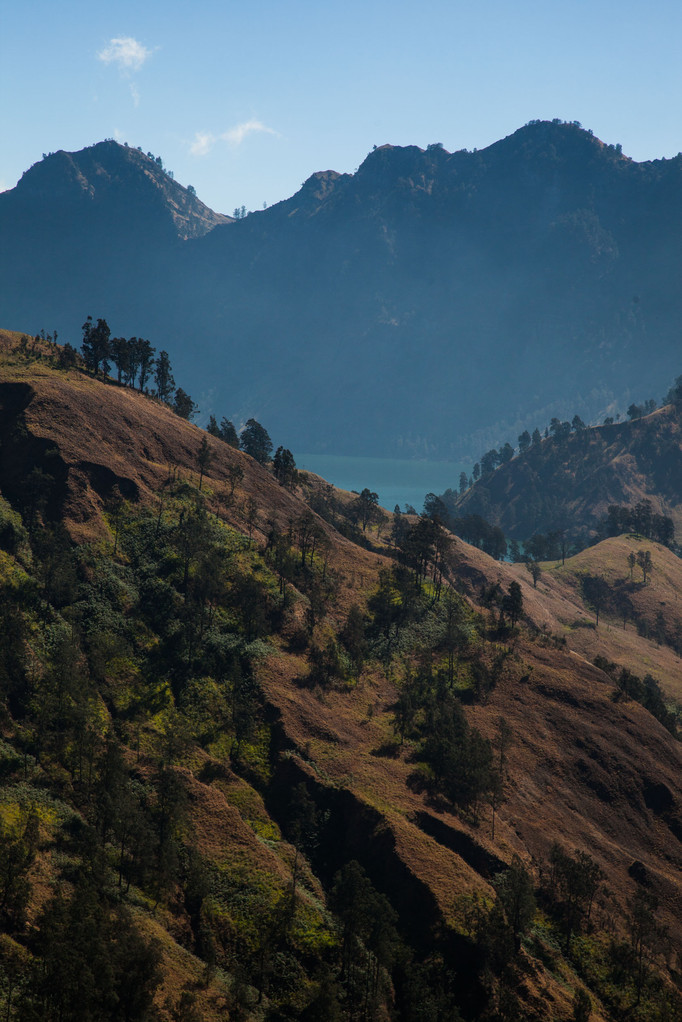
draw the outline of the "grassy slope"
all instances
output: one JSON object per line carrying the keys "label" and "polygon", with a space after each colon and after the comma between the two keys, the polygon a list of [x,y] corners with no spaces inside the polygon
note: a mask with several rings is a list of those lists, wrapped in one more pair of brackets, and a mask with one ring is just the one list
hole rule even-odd
{"label": "grassy slope", "polygon": [[[480,850],[505,862],[517,851],[527,863],[541,863],[552,840],[559,839],[570,848],[587,848],[609,875],[609,884],[621,905],[634,888],[626,870],[635,859],[646,863],[665,908],[663,917],[680,940],[679,843],[664,820],[647,807],[642,791],[648,782],[664,783],[676,796],[682,755],[663,728],[635,703],[613,704],[611,681],[587,662],[597,651],[637,668],[651,660],[668,691],[676,693],[673,654],[615,626],[601,625],[598,633],[569,627],[573,620],[588,616],[575,583],[580,570],[624,571],[628,540],[614,540],[586,552],[563,568],[546,570],[535,591],[522,566],[499,564],[458,540],[452,556],[451,579],[476,602],[482,581],[521,581],[527,614],[535,623],[567,637],[569,649],[557,649],[550,639],[534,642],[520,637],[502,679],[486,703],[469,711],[480,729],[491,736],[501,713],[508,719],[517,737],[511,751],[509,797],[500,812],[493,843],[488,819],[477,825],[428,800],[405,784],[412,768],[406,747],[394,758],[375,754],[391,737],[391,707],[397,688],[378,666],[369,669],[355,689],[314,694],[292,683],[303,667],[301,660],[283,650],[263,664],[259,678],[270,702],[277,710],[298,771],[333,797],[342,792],[357,815],[366,807],[377,812],[365,854],[381,856],[386,834],[390,853],[384,864],[387,874],[398,876],[403,865],[416,891],[434,899],[444,917],[456,923],[463,893],[489,889],[476,857]],[[104,464],[118,477],[136,484],[141,500],[154,503],[171,464],[188,479],[197,479],[196,454],[204,434],[156,403],[132,392],[95,382],[78,373],[60,373],[43,366],[4,359],[2,381],[31,383],[35,395],[25,414],[30,434],[54,441],[68,470],[64,509],[73,537],[78,540],[105,541],[109,533],[102,515],[101,475],[87,466]],[[211,783],[199,780],[204,753],[185,767],[194,827],[202,850],[224,861],[246,861],[261,871],[286,878],[291,851],[272,829],[273,840],[263,843],[258,830],[272,825],[258,795],[231,773]],[[216,510],[232,525],[244,532],[243,506],[248,495],[257,501],[261,512],[258,542],[271,516],[283,526],[306,509],[300,497],[278,486],[269,474],[245,456],[208,437],[216,457],[204,485]],[[341,587],[327,627],[339,626],[351,601],[362,601],[375,584],[383,558],[355,546],[324,525],[331,544],[330,565],[340,575]],[[652,579],[642,600],[664,595],[673,604],[677,561],[656,547]],[[567,1017],[570,992],[541,968],[530,987],[541,1002],[555,997],[556,1018]],[[177,969],[187,979],[201,966],[177,946],[170,923],[164,943],[169,985],[177,985]],[[245,469],[234,506],[226,509],[218,499],[230,465],[238,462]],[[427,814],[442,824],[438,841],[427,833],[419,814]],[[202,1007],[209,1019],[215,990],[208,990]],[[366,837],[357,832],[358,854]]]}

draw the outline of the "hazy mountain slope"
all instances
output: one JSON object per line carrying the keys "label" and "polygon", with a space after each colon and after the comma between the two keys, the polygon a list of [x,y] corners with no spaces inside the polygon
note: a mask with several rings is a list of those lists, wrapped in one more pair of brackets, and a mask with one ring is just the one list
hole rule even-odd
{"label": "hazy mountain slope", "polygon": [[18,328],[37,320],[33,333],[42,328],[64,330],[77,337],[86,315],[97,317],[104,308],[113,323],[137,314],[155,298],[149,291],[150,281],[163,280],[168,274],[167,259],[181,241],[201,236],[218,224],[231,222],[231,218],[213,212],[185,188],[174,181],[157,161],[139,151],[109,140],[75,153],[54,152],[27,170],[15,188],[0,195],[0,233],[3,239],[0,266],[5,322]]}
{"label": "hazy mountain slope", "polygon": [[671,516],[679,532],[682,522],[682,437],[679,406],[667,405],[649,415],[633,420],[579,430],[564,438],[550,437],[531,447],[477,482],[461,496],[448,495],[447,504],[456,515],[478,514],[502,528],[509,537],[524,541],[533,534],[563,529],[572,537],[585,534],[593,536],[609,505],[633,506],[643,499],[650,499],[653,511]]}
{"label": "hazy mountain slope", "polygon": [[[194,990],[201,1019],[235,1012],[240,975],[243,1014],[259,1016],[258,980],[265,985],[265,1004],[301,1014],[322,982],[312,970],[332,961],[340,932],[327,913],[335,871],[356,858],[398,913],[398,927],[418,961],[435,954],[442,978],[450,970],[464,1018],[477,1019],[502,980],[483,979],[484,942],[471,919],[486,911],[472,895],[493,898],[491,881],[518,853],[540,888],[552,840],[590,854],[606,875],[609,891],[595,900],[589,956],[608,945],[607,931],[626,934],[626,902],[641,883],[661,901],[657,916],[679,944],[682,812],[680,745],[651,714],[633,700],[614,701],[615,682],[585,659],[587,648],[572,649],[571,615],[588,617],[575,583],[578,572],[625,564],[614,540],[590,551],[590,565],[568,562],[564,571],[543,574],[536,590],[522,566],[501,564],[457,540],[446,557],[445,576],[466,596],[467,650],[457,657],[457,683],[466,680],[476,663],[494,679],[479,700],[469,691],[468,719],[493,739],[502,714],[513,729],[503,803],[499,807],[493,840],[489,806],[465,813],[419,784],[416,741],[410,733],[400,744],[393,723],[406,669],[442,671],[442,650],[432,637],[439,618],[428,616],[388,664],[372,646],[358,679],[308,681],[318,650],[339,643],[351,602],[366,610],[370,638],[373,596],[390,551],[363,550],[314,517],[325,541],[286,586],[281,614],[277,570],[296,571],[302,555],[294,537],[288,567],[277,569],[272,525],[296,537],[308,511],[305,485],[291,493],[245,456],[208,437],[213,458],[199,495],[197,455],[204,434],[149,398],[77,373],[54,370],[48,353],[36,361],[11,353],[18,338],[4,334],[0,396],[0,485],[32,530],[33,567],[26,542],[0,555],[0,582],[5,593],[24,594],[32,684],[48,692],[53,663],[40,638],[47,625],[59,636],[59,614],[74,627],[83,605],[68,595],[69,576],[55,588],[49,534],[42,536],[35,508],[48,525],[64,521],[75,539],[93,614],[110,591],[102,637],[90,636],[85,650],[97,683],[97,727],[116,733],[135,791],[155,792],[160,756],[184,792],[185,820],[177,832],[181,867],[153,910],[146,882],[135,879],[127,895],[116,893],[117,850],[107,845],[112,904],[130,905],[143,932],[160,938],[165,976],[157,1004],[168,994],[177,1009],[182,985]],[[178,634],[156,635],[170,602],[172,578],[181,621],[193,622],[190,593],[203,593],[209,618],[234,624],[245,611],[253,584],[277,621],[253,666],[264,700],[264,714],[239,755],[230,726],[223,726],[214,672],[187,679],[161,657],[166,648],[185,656]],[[28,943],[46,885],[84,853],[74,842],[91,817],[87,788],[66,751],[44,720],[34,733],[29,788],[58,801],[44,817],[29,927],[11,940]],[[539,914],[509,981],[528,1019],[571,1018],[577,958],[563,958],[553,924]],[[3,707],[3,755],[10,761],[1,786],[0,824],[25,787],[26,760],[14,752],[27,737],[20,722],[27,709],[15,693]],[[320,813],[317,837],[302,862],[294,850],[290,818],[292,790],[302,781]],[[519,632],[498,631],[496,614],[481,602],[481,588],[499,581],[504,590],[518,579],[526,609]],[[231,526],[209,525],[230,543],[223,589],[190,528],[206,506]],[[653,546],[654,569],[646,595],[653,607],[676,586],[672,555]],[[628,665],[643,676],[658,647],[629,628]],[[323,572],[334,584],[334,597],[318,607],[309,640],[301,639]],[[294,915],[282,930],[267,930],[278,891],[284,908],[299,883]],[[36,463],[55,480],[44,505],[32,501]],[[607,622],[602,622],[589,652],[615,657]],[[616,1002],[595,1000],[595,1018],[619,1019]],[[152,580],[132,571],[161,545]],[[395,1005],[405,1005],[405,976],[394,967]],[[244,473],[230,502],[228,469],[236,464]],[[212,933],[219,970],[208,968],[207,932]],[[2,543],[13,537],[4,503]],[[117,506],[114,482],[129,504]],[[431,612],[438,606],[426,581]],[[147,586],[139,611],[137,588]]]}
{"label": "hazy mountain slope", "polygon": [[[678,370],[679,269],[682,252],[682,158],[637,164],[575,125],[538,121],[480,152],[383,146],[369,154],[354,174],[314,173],[293,198],[180,244],[176,236],[202,233],[212,221],[204,209],[198,229],[179,231],[175,222],[180,192],[157,208],[158,217],[147,210],[147,160],[141,156],[123,191],[108,190],[93,220],[79,184],[61,163],[78,165],[91,185],[90,156],[58,154],[32,169],[18,188],[0,197],[0,222],[4,243],[0,319],[9,325],[55,328],[75,342],[86,314],[106,316],[115,333],[139,334],[166,345],[203,410],[243,421],[254,414],[299,450],[326,450],[341,453],[476,457],[483,448],[554,416],[593,418],[610,405],[657,396]],[[108,142],[95,148],[102,167],[135,153]],[[28,184],[41,178],[41,201],[31,198]]]}

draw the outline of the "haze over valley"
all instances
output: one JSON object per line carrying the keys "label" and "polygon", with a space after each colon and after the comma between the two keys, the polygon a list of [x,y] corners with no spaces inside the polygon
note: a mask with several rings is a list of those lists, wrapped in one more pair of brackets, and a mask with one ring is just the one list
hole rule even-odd
{"label": "haze over valley", "polygon": [[85,315],[104,316],[115,333],[139,334],[166,348],[206,417],[226,415],[241,424],[254,415],[298,452],[473,462],[488,447],[557,418],[593,421],[665,390],[676,371],[679,350],[682,157],[639,164],[573,123],[533,122],[483,151],[447,153],[442,147],[380,147],[366,157],[355,174],[313,173],[294,197],[234,221],[214,213],[164,172],[161,160],[111,141],[71,154],[57,151],[29,170],[15,188],[0,195],[2,234],[0,320],[13,328],[53,331],[77,344]]}

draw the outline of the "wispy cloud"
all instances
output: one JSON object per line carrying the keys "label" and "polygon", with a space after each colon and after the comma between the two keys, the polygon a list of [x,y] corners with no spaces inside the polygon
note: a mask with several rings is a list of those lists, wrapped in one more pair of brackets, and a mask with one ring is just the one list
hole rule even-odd
{"label": "wispy cloud", "polygon": [[258,120],[253,119],[237,125],[225,132],[218,135],[208,132],[199,131],[195,134],[195,138],[189,145],[190,154],[196,156],[207,156],[218,141],[226,142],[234,148],[239,147],[250,134],[263,133],[279,138],[279,133]]}
{"label": "wispy cloud", "polygon": [[216,141],[216,136],[207,132],[197,132],[194,141],[190,144],[189,151],[192,156],[205,156],[211,151]]}
{"label": "wispy cloud", "polygon": [[140,100],[140,94],[135,82],[130,82],[130,91],[134,106],[139,108]]}
{"label": "wispy cloud", "polygon": [[153,51],[142,44],[132,37],[119,37],[111,39],[103,49],[97,53],[98,59],[107,65],[112,64],[116,65],[122,73],[128,73],[139,71],[152,54]]}
{"label": "wispy cloud", "polygon": [[234,146],[239,146],[248,135],[256,133],[266,133],[277,137],[279,133],[257,120],[252,119],[236,126],[224,133],[221,138]]}

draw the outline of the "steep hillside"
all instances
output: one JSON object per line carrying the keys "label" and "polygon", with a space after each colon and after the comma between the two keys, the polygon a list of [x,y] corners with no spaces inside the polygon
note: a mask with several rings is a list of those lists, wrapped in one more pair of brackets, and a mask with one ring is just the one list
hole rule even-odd
{"label": "steep hillside", "polygon": [[530,446],[527,450],[480,479],[461,496],[451,492],[444,496],[448,509],[456,515],[478,514],[500,527],[511,539],[524,540],[535,534],[563,530],[572,538],[579,536],[594,537],[610,505],[633,507],[643,500],[649,500],[654,513],[671,516],[680,536],[682,527],[682,434],[680,405],[668,405],[640,418],[591,428],[582,428],[565,436],[552,436]]}
{"label": "steep hillside", "polygon": [[[0,361],[0,610],[5,643],[0,651],[0,827],[11,870],[0,853],[0,959],[11,982],[0,990],[9,1018],[85,1018],[95,1003],[102,1018],[163,1018],[422,1019],[545,1019],[570,1020],[579,988],[588,987],[595,1020],[667,1018],[680,1004],[664,954],[647,930],[641,968],[631,942],[636,905],[680,946],[681,746],[666,727],[612,677],[571,646],[570,615],[588,617],[576,581],[581,570],[622,563],[619,547],[542,575],[535,590],[523,566],[502,564],[410,516],[394,521],[390,546],[384,520],[355,531],[361,548],[310,509],[308,499],[331,520],[350,499],[308,478],[286,489],[268,471],[141,394],[54,367],[51,347],[26,358],[5,333]],[[652,606],[677,585],[673,561],[655,547],[646,597]],[[657,645],[629,628],[628,665],[642,676]],[[591,652],[617,659],[601,620]],[[198,451],[205,439],[213,456],[199,479]],[[93,971],[109,984],[94,995],[85,979]],[[503,601],[519,582],[522,606]]]}
{"label": "steep hillside", "polygon": [[[574,124],[534,122],[480,152],[382,145],[369,154],[354,174],[315,173],[290,200],[203,233],[212,218],[204,211],[200,229],[178,229],[170,202],[157,219],[147,209],[161,194],[146,178],[156,164],[110,142],[78,154],[57,154],[31,170],[19,187],[0,197],[2,238],[0,321],[16,327],[53,330],[74,343],[86,314],[107,318],[114,332],[162,338],[191,390],[201,399],[202,412],[244,421],[253,415],[288,437],[293,450],[408,457],[464,458],[549,418],[579,414],[587,421],[660,392],[677,371],[682,157],[638,164]],[[131,173],[119,190],[96,187],[122,160]],[[95,150],[102,175],[89,169]],[[181,245],[176,238],[201,233]],[[35,200],[30,182],[41,183]],[[587,377],[600,383],[586,390]]]}

